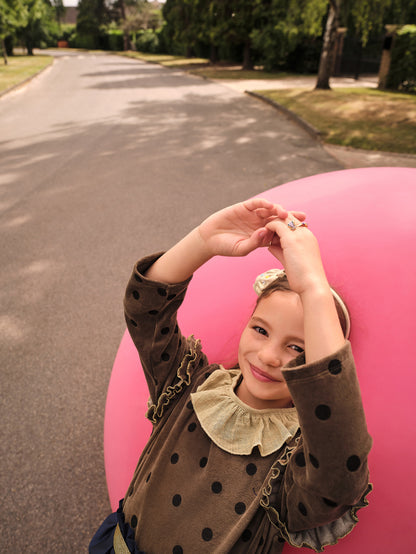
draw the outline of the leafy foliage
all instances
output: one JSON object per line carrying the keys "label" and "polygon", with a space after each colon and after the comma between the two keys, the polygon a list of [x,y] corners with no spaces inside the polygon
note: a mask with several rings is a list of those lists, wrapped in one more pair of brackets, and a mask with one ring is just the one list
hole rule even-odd
{"label": "leafy foliage", "polygon": [[387,88],[409,92],[416,92],[416,25],[406,25],[399,30],[395,38],[391,61],[390,70],[387,79]]}
{"label": "leafy foliage", "polygon": [[47,46],[50,40],[58,34],[58,27],[55,18],[54,9],[48,0],[24,0],[24,5],[26,9],[26,14],[25,21],[18,28],[16,32],[17,35],[25,45],[29,55],[33,55],[33,47]]}

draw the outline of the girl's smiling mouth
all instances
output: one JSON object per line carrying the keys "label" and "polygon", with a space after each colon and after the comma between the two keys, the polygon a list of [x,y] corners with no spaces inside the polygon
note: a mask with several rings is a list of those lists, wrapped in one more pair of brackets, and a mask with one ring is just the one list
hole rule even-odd
{"label": "girl's smiling mouth", "polygon": [[256,367],[251,364],[250,363],[250,368],[253,375],[256,379],[262,382],[275,382],[279,379],[275,379],[270,376],[270,375]]}

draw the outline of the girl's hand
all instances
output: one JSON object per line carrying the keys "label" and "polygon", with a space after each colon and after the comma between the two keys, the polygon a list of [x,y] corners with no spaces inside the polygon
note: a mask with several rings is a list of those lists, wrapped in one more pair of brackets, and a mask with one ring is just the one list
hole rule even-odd
{"label": "girl's hand", "polygon": [[291,289],[301,295],[306,292],[329,287],[322,262],[318,243],[317,239],[307,227],[297,226],[294,231],[289,228],[288,224],[291,220],[296,226],[302,221],[292,213],[282,221],[282,218],[276,219],[267,223],[266,227],[268,231],[273,233],[269,250],[281,263],[285,269]]}
{"label": "girl's hand", "polygon": [[[256,248],[269,245],[276,231],[267,228],[268,223],[277,218],[288,218],[289,212],[280,206],[263,199],[254,198],[247,201],[231,206],[213,214],[209,217],[155,261],[145,274],[149,279],[165,283],[178,283],[186,280],[200,267],[215,255],[230,256],[244,256]],[[305,219],[305,214],[301,212],[293,212],[299,221]]]}
{"label": "girl's hand", "polygon": [[[200,236],[211,255],[232,256],[244,256],[255,249],[269,245],[275,233],[272,228],[268,228],[268,224],[277,218],[285,219],[289,216],[289,212],[279,205],[260,198],[254,198],[244,202],[236,204],[215,213],[202,222],[198,228]],[[294,212],[299,221],[303,221],[306,215],[301,212]]]}

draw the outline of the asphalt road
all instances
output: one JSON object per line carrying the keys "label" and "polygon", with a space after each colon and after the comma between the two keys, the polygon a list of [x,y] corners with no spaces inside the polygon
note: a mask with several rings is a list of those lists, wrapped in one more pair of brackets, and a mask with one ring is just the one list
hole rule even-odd
{"label": "asphalt road", "polygon": [[122,306],[124,288],[135,260],[144,254],[168,247],[212,211],[293,179],[342,168],[311,136],[267,105],[224,86],[161,67],[114,56],[98,55],[63,55],[54,65],[24,88],[0,98],[1,311],[0,320],[1,360],[1,441],[1,513],[0,552],[5,553],[85,553],[90,537],[109,510],[103,459],[103,422],[106,392],[116,351],[125,327]]}

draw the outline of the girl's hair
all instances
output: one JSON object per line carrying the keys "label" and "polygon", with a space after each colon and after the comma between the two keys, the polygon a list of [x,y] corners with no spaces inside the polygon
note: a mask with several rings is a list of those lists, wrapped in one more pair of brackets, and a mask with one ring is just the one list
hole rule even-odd
{"label": "girl's hair", "polygon": [[[348,338],[350,329],[350,319],[347,306],[337,291],[336,291],[331,287],[340,324],[345,338]],[[255,307],[257,307],[261,299],[266,298],[276,291],[283,291],[292,292],[286,275],[282,274],[276,279],[272,281],[262,290],[258,296]],[[343,307],[340,302],[340,300],[343,304]]]}

